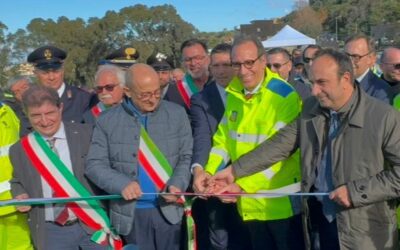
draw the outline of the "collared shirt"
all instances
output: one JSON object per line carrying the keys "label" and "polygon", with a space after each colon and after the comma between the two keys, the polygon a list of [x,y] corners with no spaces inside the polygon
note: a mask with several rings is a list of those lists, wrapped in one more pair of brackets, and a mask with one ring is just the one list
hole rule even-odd
{"label": "collared shirt", "polygon": [[368,73],[370,69],[368,68],[363,74],[356,79],[359,84],[365,77]]}
{"label": "collared shirt", "polygon": [[[72,165],[70,155],[70,153],[66,136],[64,125],[65,124],[61,123],[60,127],[56,133],[54,134],[52,138],[56,138],[55,145],[55,149],[56,149],[61,160],[69,170],[73,173]],[[53,190],[48,184],[42,176],[41,181],[43,193],[43,198],[49,198],[53,197]],[[54,221],[53,204],[45,205],[45,221]],[[72,213],[70,213],[70,220],[71,220],[77,217]],[[43,136],[45,141],[51,138]]]}
{"label": "collared shirt", "polygon": [[66,87],[64,82],[63,82],[59,89],[57,91],[58,94],[61,99],[61,95],[62,96],[64,92]]}
{"label": "collared shirt", "polygon": [[222,101],[225,108],[226,104],[227,93],[225,89],[225,88],[220,85],[221,84],[216,83],[217,88]]}
{"label": "collared shirt", "polygon": [[259,92],[257,91],[259,91],[264,80],[264,77],[252,91],[248,91],[247,89],[244,89],[244,95],[251,94],[255,94]]}

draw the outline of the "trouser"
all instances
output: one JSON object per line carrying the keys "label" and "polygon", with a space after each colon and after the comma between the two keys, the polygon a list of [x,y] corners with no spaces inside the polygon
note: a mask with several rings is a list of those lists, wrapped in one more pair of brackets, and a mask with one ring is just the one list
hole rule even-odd
{"label": "trouser", "polygon": [[44,244],[45,248],[44,250],[55,250],[53,249],[62,250],[76,250],[80,249],[85,250],[106,250],[109,248],[107,246],[103,246],[91,241],[91,235],[87,233],[79,222],[69,225],[62,226],[57,224],[53,222],[46,222],[45,225],[46,235]]}
{"label": "trouser", "polygon": [[0,216],[0,250],[29,250],[33,249],[31,244],[29,226],[28,228],[26,214],[22,214],[18,212],[16,212],[9,214]]}
{"label": "trouser", "polygon": [[322,209],[322,204],[314,197],[308,198],[308,203],[311,226],[311,232],[316,232],[319,236],[319,245],[321,250],[338,250],[340,249],[339,245],[338,234],[336,219],[331,222],[328,221],[324,215]]}
{"label": "trouser", "polygon": [[208,250],[210,249],[209,230],[208,223],[207,204],[207,200],[206,200],[198,198],[193,201],[192,208],[192,213],[196,226],[197,248],[199,250]]}
{"label": "trouser", "polygon": [[140,208],[135,210],[134,226],[130,233],[123,238],[127,244],[135,244],[139,250],[179,250],[180,242],[180,235],[181,223],[175,224],[170,224],[163,216],[158,208]]}
{"label": "trouser", "polygon": [[253,249],[256,250],[264,249],[273,250],[303,250],[305,249],[303,232],[302,225],[301,215],[296,215],[287,219],[264,221],[260,221],[254,220],[245,222],[249,230]]}
{"label": "trouser", "polygon": [[222,203],[219,199],[215,198],[211,198],[207,200],[208,223],[209,227],[209,233],[211,246],[210,249],[217,250],[223,250],[227,249],[232,250],[246,250],[251,248],[251,244],[249,232],[247,228],[241,218],[237,210],[237,207],[235,203],[229,204]]}

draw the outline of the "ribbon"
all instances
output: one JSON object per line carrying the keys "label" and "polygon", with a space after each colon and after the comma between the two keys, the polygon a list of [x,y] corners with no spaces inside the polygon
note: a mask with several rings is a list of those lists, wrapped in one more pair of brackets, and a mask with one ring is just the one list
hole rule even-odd
{"label": "ribbon", "polygon": [[[20,200],[14,199],[0,201],[0,207],[5,206],[11,206],[34,205],[38,205],[60,203],[66,203],[74,201],[102,200],[107,200],[122,199],[122,195],[100,195],[98,196],[76,197],[54,198],[32,198]],[[330,193],[292,193],[272,192],[250,193],[225,193],[221,194],[203,193],[182,192],[174,193],[170,193],[163,192],[159,193],[144,193],[141,195],[159,195],[198,196],[215,196],[219,197],[228,196],[252,196],[259,197],[257,196],[268,197],[291,196],[328,196]]]}

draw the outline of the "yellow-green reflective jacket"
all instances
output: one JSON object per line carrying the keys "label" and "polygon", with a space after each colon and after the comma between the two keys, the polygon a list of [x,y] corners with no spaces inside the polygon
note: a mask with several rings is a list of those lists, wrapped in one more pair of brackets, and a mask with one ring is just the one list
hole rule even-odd
{"label": "yellow-green reflective jacket", "polygon": [[[0,102],[0,200],[5,200],[13,198],[10,191],[10,184],[9,182],[12,176],[12,167],[11,163],[9,159],[9,150],[10,146],[16,142],[19,138],[19,120],[14,113],[11,108],[5,105]],[[0,207],[0,216],[11,213],[15,211],[15,207],[11,206],[5,207]]]}
{"label": "yellow-green reflective jacket", "polygon": [[[244,154],[252,150],[298,116],[301,110],[301,99],[292,86],[283,80],[276,74],[266,68],[265,78],[259,91],[249,100],[245,100],[243,86],[238,78],[234,78],[227,87],[227,101],[224,115],[213,138],[213,146],[205,170],[212,174],[225,167],[230,160],[234,161]],[[275,164],[266,170],[244,178],[239,179],[235,182],[246,192],[252,193],[265,191],[296,192],[300,191],[300,173],[299,152],[297,151],[289,158]],[[272,220],[288,218],[300,212],[292,206],[292,202],[288,196],[272,198],[256,198],[242,197],[238,199],[238,210],[244,220]]]}

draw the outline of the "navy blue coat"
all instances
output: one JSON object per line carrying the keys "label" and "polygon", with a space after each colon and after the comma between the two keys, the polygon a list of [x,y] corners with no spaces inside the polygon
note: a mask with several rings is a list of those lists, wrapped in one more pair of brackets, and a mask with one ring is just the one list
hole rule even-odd
{"label": "navy blue coat", "polygon": [[381,79],[377,76],[370,70],[369,71],[359,84],[359,85],[365,92],[371,96],[383,101],[386,103],[390,104],[392,99],[391,87],[388,83]]}
{"label": "navy blue coat", "polygon": [[216,82],[211,82],[200,92],[192,96],[191,99],[190,118],[192,127],[194,143],[193,147],[192,164],[197,163],[203,166],[207,163],[210,151],[212,147],[212,138],[223,115],[225,108],[217,87]]}
{"label": "navy blue coat", "polygon": [[61,98],[61,102],[64,104],[62,117],[64,122],[80,123],[83,122],[83,116],[84,112],[90,108],[90,103],[93,97],[93,95],[86,91],[75,86],[67,85],[66,83],[64,92]]}

